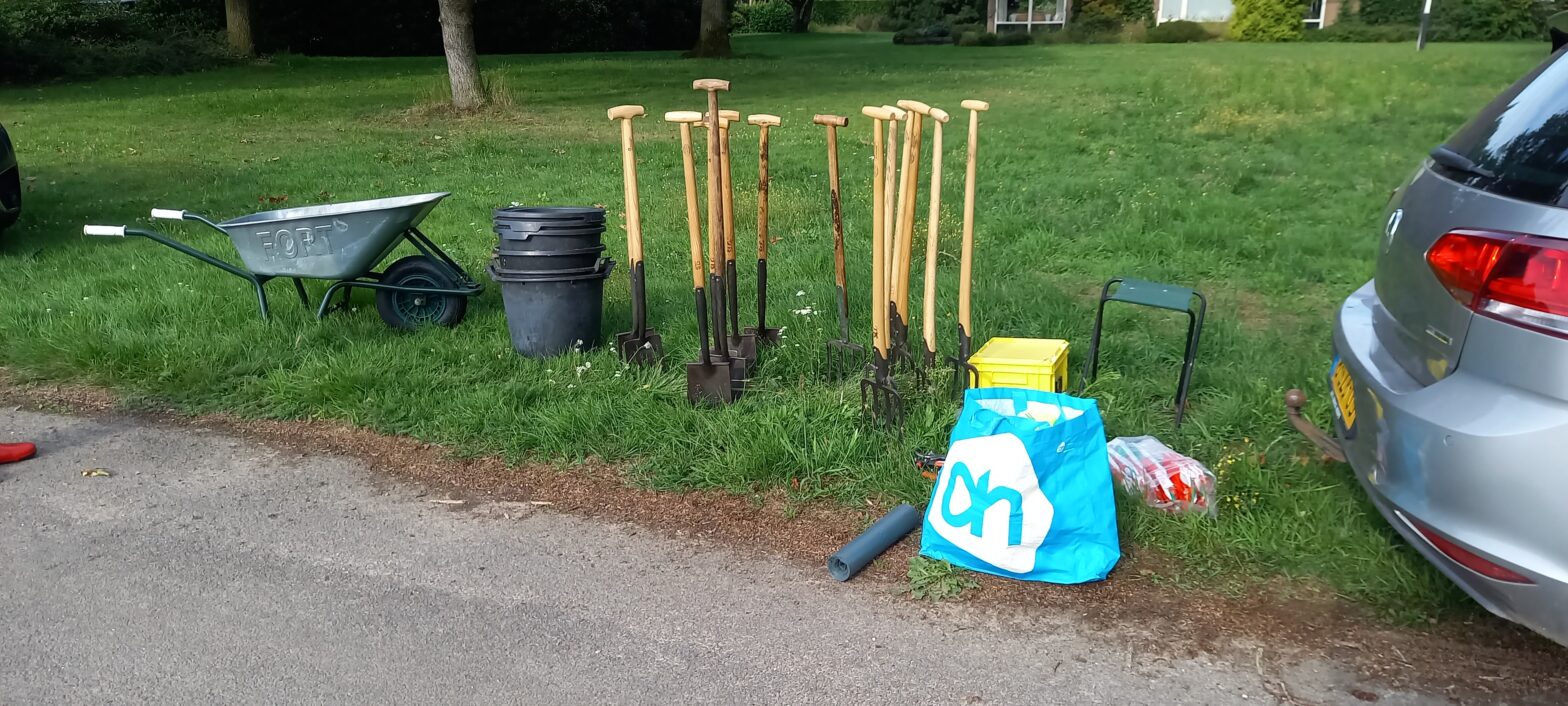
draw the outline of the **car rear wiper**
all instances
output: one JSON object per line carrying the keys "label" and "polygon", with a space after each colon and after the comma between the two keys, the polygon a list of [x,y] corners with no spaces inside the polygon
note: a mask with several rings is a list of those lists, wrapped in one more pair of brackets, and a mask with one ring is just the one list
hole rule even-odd
{"label": "car rear wiper", "polygon": [[1445,145],[1440,145],[1429,151],[1429,156],[1435,163],[1452,170],[1485,178],[1494,179],[1498,178],[1496,173],[1478,164],[1473,160],[1453,150]]}

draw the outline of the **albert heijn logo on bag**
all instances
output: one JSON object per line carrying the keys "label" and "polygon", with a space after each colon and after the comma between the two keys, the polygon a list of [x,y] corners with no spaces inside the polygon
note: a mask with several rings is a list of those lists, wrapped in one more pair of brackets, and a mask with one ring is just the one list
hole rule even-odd
{"label": "albert heijn logo on bag", "polygon": [[1041,490],[1036,471],[1026,448],[1017,436],[1005,433],[961,440],[951,445],[927,513],[927,522],[943,539],[977,558],[1002,570],[1014,573],[1028,573],[1035,569],[1037,551],[1049,533],[1055,510]]}

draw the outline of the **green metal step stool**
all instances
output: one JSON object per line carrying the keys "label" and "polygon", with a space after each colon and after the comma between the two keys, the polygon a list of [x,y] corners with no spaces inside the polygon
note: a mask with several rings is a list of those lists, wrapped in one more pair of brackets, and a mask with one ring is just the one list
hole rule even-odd
{"label": "green metal step stool", "polygon": [[1203,295],[1190,288],[1130,278],[1116,277],[1104,284],[1098,306],[1089,350],[1090,364],[1088,379],[1092,383],[1097,376],[1099,351],[1104,309],[1107,303],[1114,301],[1186,313],[1190,317],[1184,361],[1179,380],[1175,406],[1175,426],[1179,428],[1182,422],[1207,304]]}

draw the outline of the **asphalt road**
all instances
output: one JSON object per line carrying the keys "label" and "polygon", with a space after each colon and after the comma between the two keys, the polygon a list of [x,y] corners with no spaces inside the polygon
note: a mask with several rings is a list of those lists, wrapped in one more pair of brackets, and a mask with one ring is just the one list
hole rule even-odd
{"label": "asphalt road", "polygon": [[[876,587],[835,584],[821,568],[802,567],[513,503],[459,510],[380,477],[350,458],[306,457],[219,435],[119,421],[115,422],[0,410],[0,441],[34,439],[45,451],[39,459],[0,467],[0,702],[11,704],[100,703],[412,703],[1139,704],[1276,703],[1280,680],[1300,703],[1360,703],[1349,692],[1354,686],[1377,693],[1381,704],[1421,703],[1425,698],[1365,684],[1331,664],[1262,665],[1249,659],[1171,657],[1119,637],[1094,634],[1067,615],[1019,617],[962,606],[922,607]],[[83,470],[102,467],[113,476],[85,477]]]}

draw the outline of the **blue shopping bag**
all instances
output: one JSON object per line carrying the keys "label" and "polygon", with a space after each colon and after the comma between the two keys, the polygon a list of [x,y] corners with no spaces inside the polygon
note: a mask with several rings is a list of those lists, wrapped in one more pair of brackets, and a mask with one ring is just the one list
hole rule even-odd
{"label": "blue shopping bag", "polygon": [[1103,426],[1096,402],[1063,394],[1016,388],[978,388],[968,390],[924,519],[920,554],[976,571],[1025,580],[1070,584],[1103,580],[1120,558],[1114,495]]}

